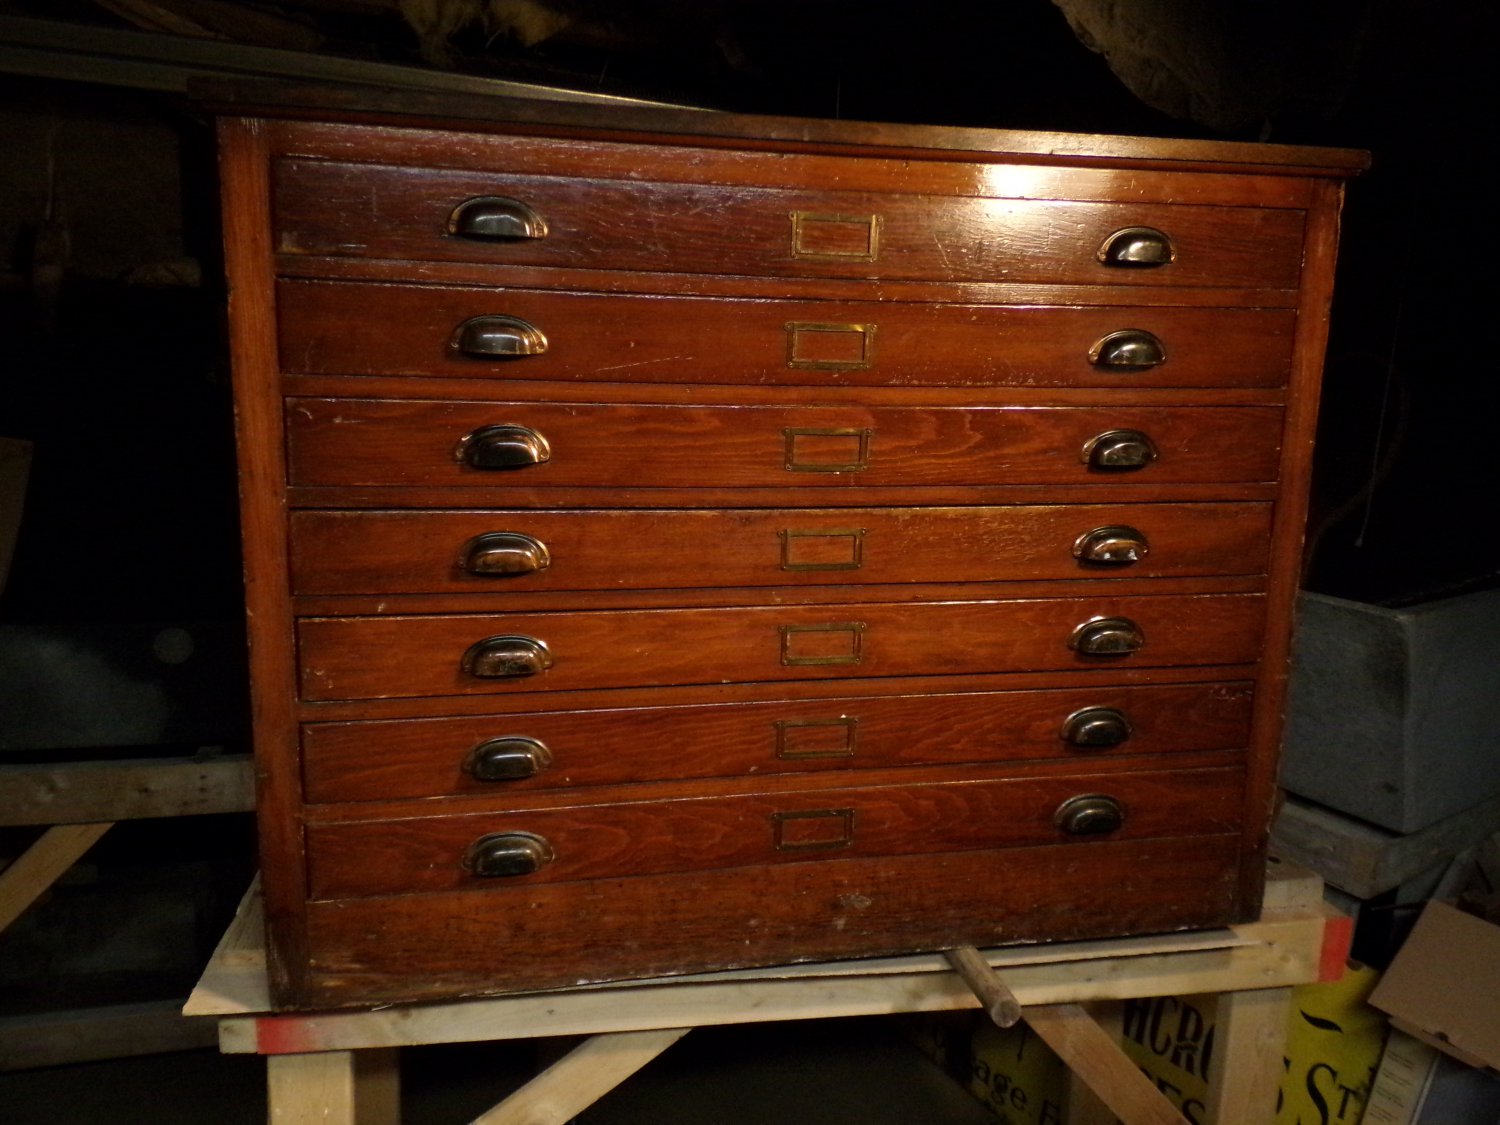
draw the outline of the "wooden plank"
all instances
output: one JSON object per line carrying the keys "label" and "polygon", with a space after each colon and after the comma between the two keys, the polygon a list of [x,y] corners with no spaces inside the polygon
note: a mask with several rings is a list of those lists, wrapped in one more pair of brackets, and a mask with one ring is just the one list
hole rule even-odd
{"label": "wooden plank", "polygon": [[1062,1060],[1120,1119],[1123,1125],[1188,1125],[1187,1120],[1123,1052],[1121,1048],[1079,1004],[1058,1004],[1027,1008],[1025,1017],[1031,1028]]}
{"label": "wooden plank", "polygon": [[89,824],[58,825],[49,829],[9,866],[0,872],[0,930],[4,930],[27,909],[111,827],[112,822]]}
{"label": "wooden plank", "polygon": [[1272,988],[1252,991],[1232,991],[1221,994],[1218,1000],[1215,1036],[1215,1064],[1210,1075],[1207,1105],[1209,1119],[1219,1125],[1261,1125],[1275,1119],[1278,1090],[1283,1071],[1283,1059],[1291,1001],[1291,988]]}
{"label": "wooden plank", "polygon": [[0,1072],[207,1047],[215,1044],[215,1029],[209,1023],[184,1018],[179,1011],[180,999],[158,1001],[0,1017]]}
{"label": "wooden plank", "polygon": [[1331,884],[1359,898],[1373,898],[1441,864],[1500,829],[1500,797],[1490,799],[1409,835],[1396,835],[1312,803],[1288,796],[1272,828],[1271,847],[1277,854],[1314,870]]}
{"label": "wooden plank", "polygon": [[492,1109],[474,1120],[473,1125],[562,1125],[631,1076],[692,1029],[687,1027],[594,1035]]}
{"label": "wooden plank", "polygon": [[190,81],[265,76],[319,83],[331,82],[367,85],[384,90],[410,90],[479,96],[486,100],[498,96],[551,99],[617,105],[662,105],[631,98],[442,72],[427,68],[411,67],[266,47],[226,43],[44,19],[0,15],[0,72],[76,80],[84,72],[90,81],[129,87],[185,92]]}
{"label": "wooden plank", "polygon": [[268,1059],[268,1120],[271,1125],[395,1125],[399,1120],[398,1052],[375,1049],[280,1056]]}
{"label": "wooden plank", "polygon": [[[529,994],[471,1001],[304,1015],[226,1018],[221,1023],[221,1050],[238,1053],[276,1053],[577,1034],[613,1031],[972,1008],[978,1005],[972,993],[952,973],[928,972],[874,976],[812,977],[695,983],[690,978],[670,983]],[[1287,985],[1315,980],[1318,972],[1325,918],[1309,917],[1243,927],[1261,939],[1239,946],[1176,953],[1006,967],[1006,980],[1022,1006]]]}
{"label": "wooden plank", "polygon": [[35,765],[0,765],[0,826],[77,823],[246,811],[254,809],[254,775],[249,755],[229,755],[205,760],[186,758],[92,761]]}
{"label": "wooden plank", "polygon": [[[1074,1071],[1068,1071],[1064,1110],[1067,1125],[1117,1125],[1116,1116],[1106,1103]],[[1118,1003],[1086,1005],[1086,1009],[1113,1043],[1123,1042],[1123,1006]]]}

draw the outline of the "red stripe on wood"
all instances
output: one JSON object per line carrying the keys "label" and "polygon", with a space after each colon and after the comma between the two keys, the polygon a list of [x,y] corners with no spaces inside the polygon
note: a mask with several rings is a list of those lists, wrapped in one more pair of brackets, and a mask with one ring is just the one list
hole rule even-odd
{"label": "red stripe on wood", "polygon": [[256,1019],[256,1053],[263,1055],[273,1055],[305,1053],[322,1049],[315,1031],[307,1018],[295,1016],[265,1017]]}
{"label": "red stripe on wood", "polygon": [[1343,975],[1349,956],[1352,941],[1353,921],[1351,917],[1342,914],[1327,920],[1324,925],[1322,946],[1320,956],[1318,982],[1328,982],[1339,980]]}

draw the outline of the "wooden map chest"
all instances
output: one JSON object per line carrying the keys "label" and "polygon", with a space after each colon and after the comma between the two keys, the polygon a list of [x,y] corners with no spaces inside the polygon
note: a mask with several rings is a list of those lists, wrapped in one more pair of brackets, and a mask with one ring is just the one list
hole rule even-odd
{"label": "wooden map chest", "polygon": [[1258,910],[1342,183],[1362,158],[1331,150],[747,118],[651,109],[484,102],[484,120],[441,105],[413,117],[258,108],[225,114],[221,134],[265,882],[274,990],[285,1007],[324,1007],[498,992],[775,962],[1213,926]]}

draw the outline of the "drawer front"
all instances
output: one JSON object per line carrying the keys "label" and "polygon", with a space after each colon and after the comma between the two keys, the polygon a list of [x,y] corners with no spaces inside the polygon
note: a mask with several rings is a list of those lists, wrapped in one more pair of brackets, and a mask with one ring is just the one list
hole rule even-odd
{"label": "drawer front", "polygon": [[[506,488],[778,487],[790,490],[863,486],[971,486],[1023,484],[1270,482],[1277,478],[1283,411],[1274,407],[1020,407],[704,406],[289,398],[286,405],[289,483],[299,486],[469,485],[485,496],[476,503],[503,504]],[[1103,471],[1092,462],[1122,432],[1146,437],[1123,439],[1130,464]],[[486,457],[485,448],[523,446],[519,453]],[[503,461],[495,468],[476,468],[472,462]],[[601,494],[599,504],[619,502]]]}
{"label": "drawer front", "polygon": [[1030,307],[609,295],[520,289],[428,287],[286,280],[277,288],[282,368],[289,373],[661,383],[832,385],[977,385],[1137,387],[1282,386],[1288,378],[1295,317],[1293,309]]}
{"label": "drawer front", "polygon": [[[308,701],[836,678],[1252,663],[1259,657],[1263,621],[1263,596],[1236,594],[672,610],[622,610],[523,614],[309,618],[298,623],[302,695]],[[1136,652],[1090,655],[1090,647],[1136,643]],[[1128,621],[1101,639],[1095,619]]]}
{"label": "drawer front", "polygon": [[[489,887],[510,882],[546,883],[824,860],[1069,843],[1083,847],[1102,841],[1212,835],[1237,831],[1242,810],[1243,770],[1237,767],[1042,778],[964,778],[948,782],[821,789],[688,799],[621,802],[604,805],[308,825],[307,842],[311,897],[321,899]],[[532,852],[499,859],[489,848]]]}
{"label": "drawer front", "polygon": [[748,875],[744,868],[550,884],[506,883],[480,895],[463,891],[312,902],[309,912],[313,981],[308,1006],[409,1000],[475,992],[560,987],[595,981],[781,963],[1029,941],[1054,941],[1208,927],[1249,919],[1238,897],[1238,836],[1209,836],[1035,847],[770,865]]}
{"label": "drawer front", "polygon": [[[478,173],[287,159],[275,166],[275,244],[281,253],[760,276],[1294,288],[1299,282],[1304,215],[1300,210],[918,195]],[[1158,229],[1169,240],[1168,262],[1156,268],[1113,268],[1101,261],[1101,250],[1114,232],[1139,227]]]}
{"label": "drawer front", "polygon": [[495,511],[491,512],[297,511],[291,516],[291,565],[294,594],[321,594],[701,588],[849,583],[976,582],[1008,580],[1261,574],[1267,562],[1271,506],[1266,503],[1192,503],[1139,505],[976,507],[894,509]]}
{"label": "drawer front", "polygon": [[1239,682],[780,701],[679,707],[661,707],[309,724],[302,731],[304,787],[307,799],[315,804],[557,789],[640,782],[910,766],[1052,760],[1239,749],[1248,745],[1252,684]]}

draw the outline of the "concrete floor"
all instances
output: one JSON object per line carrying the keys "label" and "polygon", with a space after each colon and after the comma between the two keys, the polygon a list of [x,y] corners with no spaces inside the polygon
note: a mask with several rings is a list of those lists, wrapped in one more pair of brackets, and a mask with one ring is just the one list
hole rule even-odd
{"label": "concrete floor", "polygon": [[[799,1125],[993,1125],[997,1119],[910,1044],[903,1016],[699,1029],[577,1118],[578,1125],[761,1125],[791,1121]],[[189,1052],[0,1074],[0,1120],[7,1125],[241,1125],[265,1121],[264,1063],[256,1057]],[[535,1051],[527,1044],[501,1043],[407,1049],[402,1056],[403,1120],[407,1125],[460,1125],[488,1109],[533,1073]]]}

